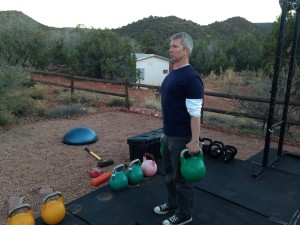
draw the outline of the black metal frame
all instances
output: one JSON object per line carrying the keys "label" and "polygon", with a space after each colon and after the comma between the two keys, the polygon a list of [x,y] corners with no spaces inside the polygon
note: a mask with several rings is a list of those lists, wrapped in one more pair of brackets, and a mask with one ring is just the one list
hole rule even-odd
{"label": "black metal frame", "polygon": [[[270,104],[269,110],[267,127],[265,139],[264,151],[262,164],[262,168],[253,175],[255,177],[259,176],[278,161],[284,156],[296,157],[300,159],[299,155],[289,153],[284,155],[282,150],[285,134],[290,97],[291,87],[292,81],[295,71],[294,66],[297,50],[297,44],[299,35],[300,19],[300,0],[280,0],[279,2],[282,9],[279,34],[278,41],[276,58],[274,68],[274,75],[272,85]],[[292,46],[291,55],[288,74],[287,81],[285,98],[282,119],[279,123],[274,124],[274,113],[276,101],[277,93],[278,79],[280,71],[282,54],[283,49],[284,37],[286,22],[286,18],[289,10],[296,10],[296,19],[294,28],[294,32]],[[277,157],[271,160],[269,160],[270,145],[273,128],[280,125],[280,135],[278,145]]]}

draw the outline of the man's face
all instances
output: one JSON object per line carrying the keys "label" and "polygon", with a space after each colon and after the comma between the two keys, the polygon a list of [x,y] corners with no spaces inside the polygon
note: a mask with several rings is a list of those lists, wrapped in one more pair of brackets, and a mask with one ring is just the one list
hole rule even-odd
{"label": "man's face", "polygon": [[173,39],[170,44],[169,51],[170,57],[173,62],[177,62],[181,61],[184,57],[188,56],[188,49],[186,49],[184,50],[182,45],[181,43],[181,39],[179,38],[175,39]]}

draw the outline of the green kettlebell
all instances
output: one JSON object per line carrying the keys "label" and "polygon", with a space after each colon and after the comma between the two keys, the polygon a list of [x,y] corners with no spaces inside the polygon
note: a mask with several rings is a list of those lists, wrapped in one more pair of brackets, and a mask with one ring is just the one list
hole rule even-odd
{"label": "green kettlebell", "polygon": [[183,149],[185,150],[182,150],[180,155],[181,169],[181,173],[183,177],[186,181],[192,182],[196,182],[202,180],[204,177],[206,173],[206,167],[204,163],[203,157],[203,153],[201,151],[195,155],[191,155],[188,153],[188,149]]}
{"label": "green kettlebell", "polygon": [[144,175],[142,170],[141,167],[141,161],[138,159],[134,159],[136,160],[131,161],[129,165],[129,169],[127,171],[127,175],[129,184],[131,185],[135,185],[139,183],[143,180]]}
{"label": "green kettlebell", "polygon": [[125,165],[123,164],[121,164],[113,168],[112,176],[110,177],[110,181],[109,181],[111,189],[115,191],[117,191],[122,190],[126,188],[128,184],[128,179],[126,175],[125,169]]}
{"label": "green kettlebell", "polygon": [[160,138],[160,153],[163,158],[164,148],[164,134],[162,134],[162,136]]}

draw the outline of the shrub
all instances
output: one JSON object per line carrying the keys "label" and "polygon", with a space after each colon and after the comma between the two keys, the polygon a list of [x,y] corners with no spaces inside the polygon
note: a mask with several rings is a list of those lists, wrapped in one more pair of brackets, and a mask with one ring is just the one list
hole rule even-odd
{"label": "shrub", "polygon": [[3,118],[2,119],[3,123],[7,123],[14,122],[13,118],[17,117],[26,116],[32,112],[32,107],[33,101],[28,94],[28,86],[26,86],[30,80],[30,71],[20,65],[15,66],[11,66],[4,60],[0,58],[0,103],[2,110],[1,110]]}
{"label": "shrub", "polygon": [[67,104],[66,105],[77,103],[77,104],[86,105],[90,104],[98,100],[97,96],[95,94],[91,93],[89,93],[81,91],[77,91],[73,93],[73,97],[72,94],[69,92],[65,92],[60,95],[60,97],[62,100],[63,104]]}
{"label": "shrub", "polygon": [[30,97],[34,99],[45,99],[46,95],[46,91],[44,87],[45,86],[40,85],[36,85],[31,88]]}
{"label": "shrub", "polygon": [[147,108],[152,109],[157,111],[161,111],[161,104],[159,99],[155,97],[149,97],[145,99],[144,106]]}
{"label": "shrub", "polygon": [[63,91],[63,89],[61,88],[54,88],[52,91],[52,93],[58,95],[62,93]]}
{"label": "shrub", "polygon": [[0,126],[2,126],[10,124],[14,122],[15,122],[15,117],[6,109],[2,106],[0,104]]}
{"label": "shrub", "polygon": [[64,106],[60,106],[52,109],[46,112],[46,118],[68,118],[74,115],[87,113],[87,109],[78,104],[71,104],[73,105]]}
{"label": "shrub", "polygon": [[[125,103],[125,99],[120,97],[110,97],[107,103],[106,104],[107,106],[112,107],[126,107]],[[132,106],[132,102],[130,100],[129,102],[129,106]]]}
{"label": "shrub", "polygon": [[34,114],[39,117],[44,117],[46,113],[46,107],[44,102],[40,100],[36,100],[34,103]]}
{"label": "shrub", "polygon": [[230,116],[230,115],[219,114],[210,112],[204,112],[204,119],[205,123],[212,125],[212,126],[234,132],[239,132],[245,134],[251,134],[260,136],[263,135],[263,132],[261,123],[255,121],[255,120],[247,118]]}
{"label": "shrub", "polygon": [[29,94],[25,91],[19,93],[15,93],[8,95],[8,98],[6,102],[6,107],[11,113],[12,114],[20,118],[20,117],[24,117],[32,114],[33,112],[34,100],[27,95]]}

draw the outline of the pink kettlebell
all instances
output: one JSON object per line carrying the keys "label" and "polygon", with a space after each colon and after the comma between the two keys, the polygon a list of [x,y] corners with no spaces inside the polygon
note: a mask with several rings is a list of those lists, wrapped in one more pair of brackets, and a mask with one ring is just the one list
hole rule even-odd
{"label": "pink kettlebell", "polygon": [[141,165],[141,168],[145,176],[149,177],[155,175],[157,171],[157,165],[155,161],[155,159],[153,155],[149,153],[144,153],[143,157],[143,161]]}

